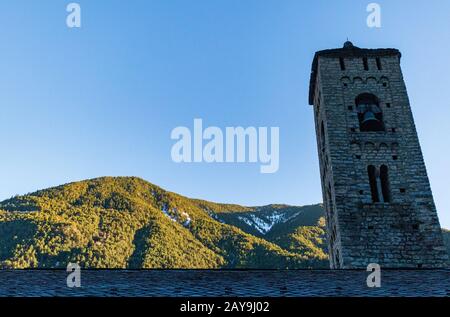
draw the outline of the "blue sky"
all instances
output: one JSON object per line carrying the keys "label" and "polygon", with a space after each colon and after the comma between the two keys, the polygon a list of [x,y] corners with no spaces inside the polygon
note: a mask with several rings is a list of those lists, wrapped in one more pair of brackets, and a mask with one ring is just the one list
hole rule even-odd
{"label": "blue sky", "polygon": [[[0,199],[67,182],[107,175],[139,176],[172,191],[188,196],[223,202],[257,205],[272,203],[307,204],[321,202],[320,182],[312,110],[307,101],[310,67],[315,50],[340,47],[348,36],[359,47],[396,47],[403,52],[402,64],[420,139],[442,225],[450,227],[449,155],[450,151],[450,103],[446,97],[450,80],[450,18],[450,1],[378,1],[382,9],[382,28],[373,30],[366,26],[366,6],[370,1],[340,1],[202,0],[154,0],[130,1],[100,0],[78,1],[82,9],[82,29],[70,29],[65,25],[67,0],[24,1],[16,0],[0,2],[0,37],[3,43],[0,53],[0,130],[2,150],[0,161]],[[204,126],[255,126],[280,127],[280,168],[276,174],[259,174],[259,164],[176,164],[171,160],[170,151],[174,141],[170,139],[170,131],[177,126],[192,127],[194,118],[202,118]]]}

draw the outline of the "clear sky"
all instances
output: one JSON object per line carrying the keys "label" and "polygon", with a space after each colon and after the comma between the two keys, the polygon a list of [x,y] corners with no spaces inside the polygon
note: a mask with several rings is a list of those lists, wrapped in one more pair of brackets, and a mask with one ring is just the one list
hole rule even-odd
{"label": "clear sky", "polygon": [[[225,0],[132,0],[79,0],[82,10],[82,29],[69,29],[66,25],[66,6],[70,0],[11,1],[0,1],[0,121],[1,151],[0,166],[0,199],[68,182],[101,176],[138,176],[179,194],[221,202],[257,205],[273,203],[306,204],[321,202],[320,181],[312,111],[307,101],[311,61],[316,50],[341,47],[347,37],[360,47],[395,47],[403,52],[402,64],[419,135],[442,225],[450,228],[449,156],[450,152],[450,101],[446,97],[450,80],[450,1],[378,1],[382,10],[382,28],[372,30],[366,26],[366,6],[371,1]],[[280,168],[276,174],[259,174],[259,164],[176,164],[171,160],[170,151],[174,141],[170,139],[170,131],[177,126],[192,127],[194,118],[202,118],[204,126],[275,126],[280,128]]]}

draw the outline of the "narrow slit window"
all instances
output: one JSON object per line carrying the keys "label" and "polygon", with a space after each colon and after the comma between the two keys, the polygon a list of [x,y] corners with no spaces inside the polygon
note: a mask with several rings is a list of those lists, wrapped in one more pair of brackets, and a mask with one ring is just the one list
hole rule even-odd
{"label": "narrow slit window", "polygon": [[390,192],[388,174],[388,168],[386,165],[382,165],[380,168],[380,176],[382,192],[383,197],[383,201],[389,203],[390,201]]}
{"label": "narrow slit window", "polygon": [[343,57],[339,58],[340,67],[343,72],[346,68],[345,65],[345,62],[343,58],[341,58]]}
{"label": "narrow slit window", "polygon": [[336,250],[335,259],[336,267],[339,268],[341,267],[340,262],[340,256],[339,249]]}
{"label": "narrow slit window", "polygon": [[364,70],[367,70],[365,71],[369,70],[368,61],[369,60],[365,57],[364,56],[363,61]]}
{"label": "narrow slit window", "polygon": [[378,58],[376,58],[377,69],[380,70],[382,70],[382,67],[381,60],[378,56]]}
{"label": "narrow slit window", "polygon": [[321,133],[320,131],[321,139],[321,148],[322,152],[325,152],[325,133],[324,124],[322,120],[321,125]]}
{"label": "narrow slit window", "polygon": [[371,165],[369,165],[368,168],[368,173],[370,186],[372,198],[372,202],[379,202],[379,196],[377,182],[377,172],[375,166]]}
{"label": "narrow slit window", "polygon": [[332,185],[328,184],[327,193],[327,200],[329,210],[329,214],[331,218],[332,220],[333,218],[334,212],[334,208],[331,193],[331,186]]}

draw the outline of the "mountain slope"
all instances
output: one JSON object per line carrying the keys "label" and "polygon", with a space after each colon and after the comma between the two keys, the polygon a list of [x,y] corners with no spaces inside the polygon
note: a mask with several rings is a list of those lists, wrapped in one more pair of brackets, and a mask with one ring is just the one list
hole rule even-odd
{"label": "mountain slope", "polygon": [[328,257],[326,250],[326,237],[324,213],[322,205],[318,204],[317,205],[305,206],[300,207],[284,205],[271,205],[260,207],[249,207],[244,210],[235,210],[231,209],[225,212],[220,212],[215,215],[216,219],[235,226],[254,235],[265,239],[277,245],[290,252],[307,256],[311,261],[316,262],[313,266],[318,267],[325,267]]}
{"label": "mountain slope", "polygon": [[[28,268],[65,267],[68,262],[75,262],[87,268],[286,268],[327,267],[326,260],[318,249],[311,248],[311,252],[297,252],[301,249],[289,246],[286,239],[297,239],[296,236],[281,238],[279,234],[266,239],[262,234],[252,235],[230,218],[227,224],[227,215],[249,213],[270,213],[289,208],[291,217],[286,220],[295,223],[294,213],[298,207],[248,207],[215,203],[187,198],[164,190],[139,178],[128,177],[105,177],[60,186],[13,198],[0,203],[0,263],[1,267]],[[292,224],[292,230],[298,229]]]}
{"label": "mountain slope", "polygon": [[291,231],[296,229],[299,225],[316,225],[320,218],[324,216],[323,208],[319,205],[305,206],[300,207],[284,205],[270,205],[259,207],[248,207],[244,210],[240,209],[235,210],[231,209],[219,212],[216,215],[218,219],[238,227],[245,231],[257,236],[265,237],[279,233],[280,231],[285,232],[287,229]]}

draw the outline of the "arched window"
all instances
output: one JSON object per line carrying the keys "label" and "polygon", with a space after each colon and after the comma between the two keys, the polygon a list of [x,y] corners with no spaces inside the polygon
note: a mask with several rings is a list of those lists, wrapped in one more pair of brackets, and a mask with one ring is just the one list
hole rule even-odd
{"label": "arched window", "polygon": [[379,197],[377,181],[377,171],[375,167],[376,166],[370,165],[368,167],[368,173],[370,186],[372,198],[373,203],[374,202],[379,202]]}
{"label": "arched window", "polygon": [[383,200],[385,202],[390,202],[390,192],[388,174],[388,168],[386,165],[382,165],[380,168],[380,176],[382,192]]}
{"label": "arched window", "polygon": [[367,93],[362,93],[355,99],[355,103],[357,108],[360,127],[360,131],[366,132],[369,131],[385,131],[383,120],[383,115],[380,107],[378,99],[375,95]]}
{"label": "arched window", "polygon": [[380,202],[388,203],[391,201],[390,192],[389,180],[388,173],[388,168],[386,165],[382,165],[378,171],[374,165],[368,165],[368,173],[372,199],[373,203]]}

